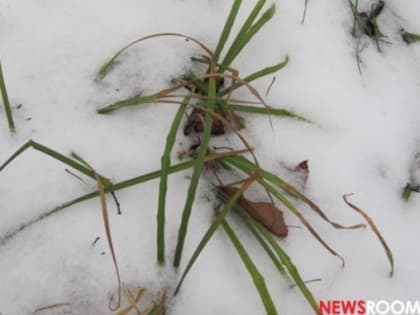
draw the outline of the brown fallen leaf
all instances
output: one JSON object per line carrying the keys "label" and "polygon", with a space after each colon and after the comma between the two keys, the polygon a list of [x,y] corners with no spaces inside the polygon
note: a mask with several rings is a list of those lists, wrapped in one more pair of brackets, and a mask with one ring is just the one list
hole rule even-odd
{"label": "brown fallen leaf", "polygon": [[308,160],[303,160],[305,161],[300,162],[295,168],[294,170],[296,171],[308,173],[309,171]]}
{"label": "brown fallen leaf", "polygon": [[[204,130],[204,113],[198,110],[194,110],[189,116],[186,123],[184,127],[184,135],[189,135],[193,129],[196,133],[202,133]],[[225,133],[225,127],[222,121],[218,119],[213,119],[212,126],[211,134],[214,135],[221,135]]]}
{"label": "brown fallen leaf", "polygon": [[[287,237],[288,233],[288,228],[285,223],[282,211],[275,207],[274,203],[266,202],[253,202],[241,195],[236,203],[242,208],[255,220],[259,222],[272,233],[277,236],[282,238]],[[239,189],[238,188],[225,186],[220,188],[224,193],[230,197],[234,195]]]}
{"label": "brown fallen leaf", "polygon": [[301,175],[303,183],[303,186],[306,186],[307,180],[308,180],[309,170],[308,160],[303,160],[305,161],[300,162],[294,169],[295,172]]}
{"label": "brown fallen leaf", "polygon": [[[241,117],[237,115],[234,111],[228,111],[228,113],[223,113],[219,111],[215,111],[212,113],[217,114],[218,117],[213,117],[211,133],[213,136],[222,135],[226,133],[226,127],[232,128],[238,130],[243,129],[244,125]],[[199,134],[204,131],[204,122],[205,112],[199,109],[194,109],[188,117],[185,125],[183,131],[185,136],[187,136],[193,131]]]}

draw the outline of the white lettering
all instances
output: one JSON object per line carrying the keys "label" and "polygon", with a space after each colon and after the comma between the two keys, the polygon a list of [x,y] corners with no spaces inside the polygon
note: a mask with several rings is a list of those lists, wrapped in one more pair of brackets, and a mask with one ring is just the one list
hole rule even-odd
{"label": "white lettering", "polygon": [[391,303],[391,311],[393,315],[399,315],[405,313],[405,305],[402,301],[398,300],[396,300]]}
{"label": "white lettering", "polygon": [[[388,302],[384,300],[381,300],[376,303],[375,309],[378,314],[385,315],[388,313],[389,313],[390,307],[389,303]],[[382,306],[384,307],[381,307]]]}
{"label": "white lettering", "polygon": [[414,304],[412,301],[408,301],[406,304],[406,314],[420,314],[420,303],[419,301],[415,301]]}
{"label": "white lettering", "polygon": [[375,309],[375,302],[370,300],[367,300],[366,303],[366,314],[368,315],[372,314],[376,314]]}

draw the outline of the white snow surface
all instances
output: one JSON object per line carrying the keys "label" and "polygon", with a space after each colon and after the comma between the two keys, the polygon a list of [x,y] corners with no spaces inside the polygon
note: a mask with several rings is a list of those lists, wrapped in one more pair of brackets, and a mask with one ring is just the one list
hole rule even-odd
{"label": "white snow surface", "polygon": [[[419,150],[420,120],[420,44],[407,45],[400,39],[399,28],[420,32],[420,3],[415,0],[388,0],[378,22],[391,44],[382,44],[383,51],[379,54],[372,40],[362,40],[362,76],[358,72],[355,55],[355,39],[350,35],[353,19],[347,1],[310,0],[305,25],[300,24],[304,1],[276,1],[277,13],[233,64],[243,76],[289,57],[290,63],[276,75],[276,81],[266,99],[268,104],[293,110],[317,123],[310,124],[272,117],[272,128],[267,118],[246,115],[247,128],[244,134],[255,147],[262,166],[293,181],[284,166],[309,160],[309,180],[303,192],[321,206],[332,219],[348,225],[362,222],[361,218],[342,201],[342,194],[354,193],[350,200],[367,211],[374,220],[393,251],[396,270],[393,278],[388,277],[389,265],[380,243],[369,228],[349,231],[335,230],[304,205],[298,205],[325,240],[347,260],[345,268],[316,241],[305,228],[290,228],[289,236],[279,242],[292,258],[304,279],[322,278],[308,285],[317,299],[417,300],[420,292],[419,249],[420,227],[420,196],[413,194],[407,203],[401,199],[401,190],[409,180],[416,154]],[[102,173],[115,182],[158,169],[168,128],[176,108],[162,103],[124,109],[108,115],[97,115],[96,109],[111,102],[141,93],[148,94],[170,85],[170,81],[190,66],[189,57],[201,51],[193,44],[175,38],[155,39],[144,43],[122,55],[118,65],[102,83],[94,82],[94,74],[102,62],[127,43],[137,38],[159,32],[179,32],[192,35],[214,48],[232,1],[214,0],[89,0],[0,0],[0,56],[17,127],[17,134],[9,134],[3,108],[0,112],[0,162],[5,161],[19,146],[32,139],[67,155],[75,151]],[[110,314],[107,301],[116,291],[116,278],[106,240],[98,198],[68,208],[32,226],[0,246],[0,313],[4,315],[29,314],[40,306],[64,302],[72,305],[43,312],[50,314]],[[170,177],[166,226],[167,267],[157,267],[155,238],[158,180],[117,192],[124,213],[118,216],[114,205],[109,198],[110,218],[114,242],[124,284],[132,287],[143,286],[156,293],[166,287],[173,289],[180,276],[170,268],[177,234],[191,170]],[[178,297],[170,297],[168,314],[264,314],[264,308],[250,277],[225,234],[218,230],[189,274]],[[33,150],[28,150],[0,173],[1,220],[0,236],[59,204],[95,189],[95,183],[87,177],[82,182],[65,172],[63,164]],[[238,218],[232,215],[229,219],[266,280],[280,314],[313,314],[298,289],[290,289],[290,282],[280,275]],[[208,187],[202,182],[193,211],[180,270],[184,267],[212,219],[214,203],[207,201]],[[244,0],[235,28],[237,30],[255,2]],[[266,77],[254,83],[263,92],[273,77]],[[175,152],[189,143],[179,132]],[[285,217],[289,225],[301,225],[295,216],[286,212]],[[372,1],[360,1],[361,8],[368,9]],[[251,96],[242,90],[237,95],[245,99]],[[101,239],[92,246],[97,235]]]}

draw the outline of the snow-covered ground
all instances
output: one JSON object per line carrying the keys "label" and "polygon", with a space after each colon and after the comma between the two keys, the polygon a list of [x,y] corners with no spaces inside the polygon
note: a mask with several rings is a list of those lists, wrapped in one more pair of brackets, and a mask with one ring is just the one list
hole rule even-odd
{"label": "snow-covered ground", "polygon": [[[290,228],[289,236],[280,242],[294,260],[304,279],[322,278],[308,285],[317,299],[415,300],[419,298],[420,281],[418,240],[420,236],[420,196],[414,194],[407,204],[401,200],[401,191],[409,179],[414,158],[419,149],[420,129],[420,44],[407,45],[400,39],[399,28],[420,33],[420,3],[416,0],[387,0],[385,9],[378,19],[380,28],[392,44],[383,44],[380,54],[371,40],[362,41],[362,76],[358,72],[355,55],[355,42],[350,33],[353,21],[348,1],[310,0],[305,25],[300,24],[304,1],[276,0],[277,12],[272,21],[258,34],[233,65],[245,75],[290,56],[289,65],[279,72],[267,100],[267,104],[295,111],[318,123],[313,125],[273,117],[273,132],[266,117],[248,117],[246,135],[255,146],[262,165],[275,173],[288,175],[283,165],[294,165],[303,160],[309,160],[310,173],[305,193],[320,205],[332,219],[347,224],[359,223],[362,219],[343,202],[341,195],[355,192],[351,200],[370,214],[393,250],[396,267],[394,279],[388,277],[389,266],[381,245],[370,230],[336,231],[303,206],[303,211],[322,235],[347,260],[345,269],[304,229]],[[167,86],[170,79],[189,67],[189,56],[198,52],[196,47],[178,39],[159,39],[145,43],[121,57],[121,63],[103,83],[95,83],[92,76],[104,60],[131,40],[153,33],[169,31],[190,34],[214,48],[232,1],[220,0],[110,0],[104,1],[0,0],[0,56],[18,131],[10,136],[2,108],[0,112],[0,164],[21,145],[32,139],[66,154],[75,151],[103,174],[116,181],[158,169],[169,122],[176,108],[161,104],[127,109],[105,116],[96,114],[96,109],[108,103],[141,93],[147,94]],[[112,261],[107,245],[98,200],[91,200],[72,207],[27,229],[0,247],[0,313],[7,315],[29,314],[39,306],[57,303],[72,303],[65,308],[50,310],[50,314],[108,314],[108,297],[117,290]],[[262,314],[264,310],[257,291],[228,239],[223,233],[217,233],[188,276],[179,296],[171,300],[168,314]],[[85,184],[65,172],[62,164],[31,149],[0,173],[0,191],[1,205],[0,236],[54,206],[95,189],[95,183],[87,179]],[[143,286],[154,292],[177,282],[170,268],[157,268],[155,258],[155,222],[158,181],[118,192],[123,214],[119,216],[110,201],[110,216],[115,246],[124,282],[132,287]],[[313,313],[297,289],[289,289],[290,283],[281,277],[239,221],[236,230],[265,277],[280,314],[309,314]],[[168,199],[167,237],[168,259],[172,256],[190,172],[171,176]],[[208,226],[213,213],[204,184],[194,209],[183,261],[184,265]],[[238,19],[242,22],[255,1],[245,0]],[[271,80],[271,76],[254,84],[264,92]],[[300,224],[293,215],[285,213],[288,225]],[[371,1],[359,0],[361,8],[369,9]],[[97,235],[101,239],[92,246]],[[177,142],[184,142],[181,133]]]}

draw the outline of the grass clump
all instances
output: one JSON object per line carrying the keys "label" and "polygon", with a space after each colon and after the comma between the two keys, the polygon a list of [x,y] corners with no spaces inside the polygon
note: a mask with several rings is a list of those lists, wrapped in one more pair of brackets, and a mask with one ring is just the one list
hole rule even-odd
{"label": "grass clump", "polygon": [[[31,147],[60,161],[94,180],[97,184],[97,190],[74,199],[48,211],[7,234],[2,240],[6,240],[36,222],[83,201],[99,196],[106,233],[111,251],[113,254],[113,248],[105,199],[105,193],[111,193],[155,179],[159,179],[159,191],[157,203],[156,255],[158,264],[166,264],[165,224],[167,203],[168,176],[191,168],[192,174],[182,213],[172,265],[176,271],[180,266],[200,180],[206,180],[216,187],[214,199],[223,202],[216,211],[213,220],[186,264],[174,292],[178,293],[188,274],[215,233],[221,229],[227,236],[249,273],[268,315],[276,315],[277,311],[265,282],[263,275],[248,253],[246,246],[231,227],[226,215],[233,210],[238,213],[263,250],[276,267],[280,275],[293,280],[314,313],[319,313],[316,300],[300,275],[298,269],[271,233],[279,237],[287,237],[287,225],[283,220],[283,211],[290,211],[331,254],[339,258],[344,267],[344,260],[321,236],[306,218],[302,211],[295,206],[297,201],[311,209],[334,228],[347,229],[364,228],[363,224],[345,226],[330,220],[322,209],[297,189],[281,178],[261,167],[253,147],[243,133],[247,121],[237,113],[245,113],[275,117],[285,117],[307,122],[306,118],[286,110],[273,108],[266,104],[258,90],[251,85],[253,81],[281,70],[290,61],[287,57],[277,64],[263,68],[241,79],[238,70],[231,67],[234,61],[261,28],[269,22],[275,13],[274,4],[264,10],[265,0],[258,0],[236,35],[231,34],[241,5],[241,0],[234,0],[215,50],[211,50],[202,42],[187,35],[176,33],[159,33],[137,39],[119,50],[97,72],[97,80],[104,78],[124,52],[134,45],[153,38],[168,36],[180,37],[198,45],[202,51],[201,56],[192,56],[191,62],[204,64],[207,70],[202,73],[187,72],[173,81],[172,86],[152,94],[121,100],[98,109],[98,114],[108,114],[124,108],[151,103],[171,104],[179,107],[169,128],[161,159],[161,169],[120,182],[112,183],[103,176],[99,175],[82,159],[74,155],[70,158],[36,142],[30,141],[20,148],[0,167],[0,171],[27,149]],[[172,164],[171,156],[179,130],[187,137],[198,139],[190,149],[189,161]],[[212,139],[219,135],[232,135],[238,138],[242,147],[220,151],[212,147]],[[252,185],[265,193],[267,202],[255,202],[246,198],[245,193]],[[254,100],[232,98],[232,93],[240,88],[246,88]],[[115,255],[112,254],[119,284],[119,302],[121,298],[122,287]],[[238,179],[227,184],[220,178],[226,177]],[[226,44],[232,35],[232,43],[228,48]],[[282,211],[275,203],[282,204]],[[162,310],[156,308],[156,315]]]}
{"label": "grass clump", "polygon": [[358,68],[361,74],[360,42],[361,43],[362,36],[366,36],[374,40],[377,48],[378,52],[381,52],[380,42],[387,42],[383,39],[386,37],[381,31],[378,25],[377,19],[383,11],[385,7],[385,2],[382,0],[380,0],[372,4],[369,11],[359,11],[359,0],[355,0],[354,4],[352,0],[348,0],[352,11],[354,20],[353,21],[352,35],[357,39],[356,50],[356,56]]}

